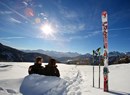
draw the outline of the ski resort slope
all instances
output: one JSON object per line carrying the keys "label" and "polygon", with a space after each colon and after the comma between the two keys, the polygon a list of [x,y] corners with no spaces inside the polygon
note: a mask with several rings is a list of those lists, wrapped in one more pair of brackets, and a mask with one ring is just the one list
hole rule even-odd
{"label": "ski resort slope", "polygon": [[[101,72],[101,84],[101,88],[98,88],[98,66],[95,67],[95,87],[92,87],[92,66],[82,65],[79,66],[73,65],[58,64],[58,69],[59,69],[61,74],[61,78],[53,77],[49,77],[37,75],[33,74],[35,75],[28,76],[28,68],[32,63],[5,63],[1,62],[0,65],[0,95],[22,95],[24,94],[20,93],[20,88],[21,84],[23,85],[22,90],[25,93],[31,89],[32,88],[28,88],[28,90],[26,90],[24,89],[31,85],[30,84],[30,83],[34,83],[35,87],[32,87],[36,93],[40,91],[43,92],[42,95],[130,95],[130,64],[126,64],[114,65],[109,66],[110,73],[109,74],[109,92],[104,92],[103,89],[103,72]],[[22,83],[26,83],[27,86],[24,86],[26,85]],[[101,67],[101,71],[102,71],[103,67]],[[37,89],[37,87],[39,88],[41,89]],[[47,85],[44,84],[47,83]],[[37,80],[39,81],[34,81]]]}

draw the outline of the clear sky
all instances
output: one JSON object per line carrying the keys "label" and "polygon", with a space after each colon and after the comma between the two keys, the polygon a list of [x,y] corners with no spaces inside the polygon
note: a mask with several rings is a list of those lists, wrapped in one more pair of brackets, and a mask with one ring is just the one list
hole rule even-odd
{"label": "clear sky", "polygon": [[103,49],[102,25],[101,20],[101,15],[102,11],[106,10],[108,13],[108,23],[109,47],[109,51],[119,51],[123,52],[130,51],[130,0],[0,0],[0,42],[6,45],[7,45],[20,49],[41,49],[46,50],[63,51],[67,52],[66,51],[82,53],[91,53],[93,49],[100,47]]}

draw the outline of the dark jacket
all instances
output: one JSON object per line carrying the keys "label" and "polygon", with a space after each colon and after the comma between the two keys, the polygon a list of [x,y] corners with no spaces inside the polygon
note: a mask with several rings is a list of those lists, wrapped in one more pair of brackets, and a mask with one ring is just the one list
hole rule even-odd
{"label": "dark jacket", "polygon": [[57,70],[57,66],[52,66],[46,65],[44,71],[45,69],[45,75],[50,76],[55,76],[60,77],[60,74],[58,68]]}
{"label": "dark jacket", "polygon": [[44,75],[44,67],[39,64],[33,64],[35,65],[30,66],[28,70],[28,73],[31,74],[37,74]]}

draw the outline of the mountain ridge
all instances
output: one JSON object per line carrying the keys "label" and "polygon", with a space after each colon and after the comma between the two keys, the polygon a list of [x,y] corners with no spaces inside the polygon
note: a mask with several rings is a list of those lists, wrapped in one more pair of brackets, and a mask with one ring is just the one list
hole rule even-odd
{"label": "mountain ridge", "polygon": [[[69,61],[68,60],[76,61],[77,62],[81,61],[85,63],[86,61],[88,65],[89,64],[92,64],[93,57],[92,54],[88,53],[87,53],[83,55],[82,53],[82,55],[78,53],[74,52],[75,53],[71,52],[65,52],[49,51],[47,52],[48,54],[42,54],[45,53],[44,50],[41,49],[37,49],[42,53],[38,53],[36,49],[36,51],[31,50],[27,50],[25,53],[25,51],[21,51],[17,49],[7,46],[4,45],[0,43],[0,61],[18,62],[34,62],[35,57],[40,56],[42,56],[44,58],[44,62],[48,62],[50,58],[54,58],[58,61],[56,62],[61,62],[65,63]],[[126,62],[130,61],[130,52],[124,52],[126,53],[115,51],[111,52],[109,52],[109,62],[110,64],[117,63]],[[103,58],[102,54],[101,57]],[[49,54],[49,56],[47,55]],[[58,54],[58,58],[57,56]]]}
{"label": "mountain ridge", "polygon": [[40,49],[36,49],[38,50],[21,50],[24,52],[28,52],[26,53],[33,52],[37,53],[35,52],[45,54],[50,56],[53,57],[57,58],[66,57],[74,57],[82,55],[76,52],[66,52],[52,51]]}
{"label": "mountain ridge", "polygon": [[36,53],[26,53],[17,49],[4,45],[1,43],[0,44],[0,61],[3,62],[34,62],[36,57],[39,56],[43,57],[44,61],[44,62],[48,62],[49,60],[49,59],[53,58],[49,56],[44,54]]}

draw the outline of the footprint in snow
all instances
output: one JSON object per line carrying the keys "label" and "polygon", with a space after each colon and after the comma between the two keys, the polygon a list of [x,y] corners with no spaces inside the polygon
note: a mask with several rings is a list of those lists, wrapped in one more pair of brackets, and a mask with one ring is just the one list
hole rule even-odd
{"label": "footprint in snow", "polygon": [[6,89],[7,92],[13,94],[17,94],[17,92],[11,89]]}
{"label": "footprint in snow", "polygon": [[11,67],[13,65],[0,65],[0,69],[1,68]]}
{"label": "footprint in snow", "polygon": [[5,89],[1,87],[0,86],[0,91],[2,91],[12,94],[10,95],[14,94],[17,94],[17,92],[11,89]]}

